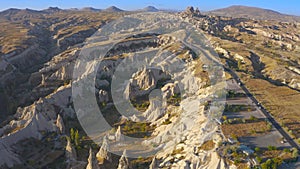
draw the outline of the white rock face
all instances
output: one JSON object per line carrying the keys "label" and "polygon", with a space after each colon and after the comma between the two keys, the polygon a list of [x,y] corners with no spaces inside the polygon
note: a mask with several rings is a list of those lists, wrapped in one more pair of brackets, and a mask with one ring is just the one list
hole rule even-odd
{"label": "white rock face", "polygon": [[116,141],[119,142],[124,141],[124,136],[121,131],[121,127],[119,125],[118,128],[115,134]]}
{"label": "white rock face", "polygon": [[222,54],[224,57],[229,58],[230,58],[228,51],[227,51],[224,49],[220,47],[216,47],[215,49],[217,53]]}
{"label": "white rock face", "polygon": [[135,74],[133,74],[133,77],[130,81],[130,86],[127,87],[126,90],[127,95],[126,98],[131,98],[135,96],[139,96],[147,94],[153,89],[155,88],[159,80],[170,79],[170,76],[159,69],[149,69],[143,68],[143,69]]}
{"label": "white rock face", "polygon": [[66,159],[68,166],[67,168],[72,168],[75,164],[77,160],[77,155],[75,150],[70,141],[70,139],[67,139],[67,145],[65,151],[66,155]]}
{"label": "white rock face", "polygon": [[59,130],[60,134],[64,134],[65,132],[65,128],[63,120],[61,116],[60,115],[59,113],[56,121],[56,125]]}
{"label": "white rock face", "polygon": [[[70,86],[66,86],[61,88],[55,93],[51,94],[48,98],[42,99],[37,101],[31,105],[23,108],[19,108],[14,116],[17,120],[12,121],[3,128],[12,130],[17,127],[21,128],[7,135],[3,135],[0,139],[0,144],[5,147],[6,150],[0,151],[0,157],[7,157],[11,156],[12,161],[7,161],[8,158],[0,158],[0,166],[9,163],[10,166],[14,163],[18,164],[17,156],[9,152],[12,152],[10,147],[14,144],[22,140],[29,138],[41,139],[42,135],[39,131],[44,131],[53,132],[57,131],[57,127],[55,123],[58,119],[56,110],[54,106],[59,107],[63,110],[67,107],[68,102],[68,98],[71,94]],[[0,133],[3,134],[3,131],[0,130]]]}
{"label": "white rock face", "polygon": [[126,156],[128,156],[126,154],[126,150],[124,150],[123,154],[120,159],[119,162],[118,168],[116,169],[128,169],[129,167],[129,162]]}
{"label": "white rock face", "polygon": [[95,158],[91,148],[90,148],[89,152],[88,163],[86,169],[100,169],[99,164],[98,166],[98,162]]}
{"label": "white rock face", "polygon": [[239,55],[240,54],[236,54],[233,56],[235,60],[242,60],[240,61],[245,62],[243,56]]}
{"label": "white rock face", "polygon": [[180,88],[179,90],[178,83],[176,82],[174,83],[169,83],[165,85],[165,86],[161,88],[161,90],[164,94],[164,98],[168,98],[175,95],[175,94],[179,94],[180,92]]}
{"label": "white rock face", "polygon": [[149,167],[149,169],[157,169],[159,166],[157,161],[155,157],[154,157]]}
{"label": "white rock face", "polygon": [[103,142],[101,148],[100,148],[98,153],[96,155],[97,159],[99,163],[99,164],[103,164],[105,160],[109,161],[110,163],[112,159],[111,160],[111,155],[109,151],[109,147],[106,135],[103,139]]}
{"label": "white rock face", "polygon": [[158,119],[164,115],[165,114],[165,110],[166,110],[164,106],[163,108],[163,104],[161,100],[161,99],[154,98],[150,98],[150,103],[149,107],[143,114],[147,121],[152,122],[156,121]]}
{"label": "white rock face", "polygon": [[298,89],[300,89],[300,80],[296,79],[292,79],[292,80],[288,85],[293,88]]}

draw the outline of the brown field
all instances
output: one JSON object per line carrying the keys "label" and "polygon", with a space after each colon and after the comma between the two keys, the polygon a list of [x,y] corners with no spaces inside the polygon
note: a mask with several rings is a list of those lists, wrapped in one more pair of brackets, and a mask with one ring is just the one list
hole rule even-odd
{"label": "brown field", "polygon": [[262,104],[275,118],[282,127],[287,127],[298,139],[300,136],[300,102],[299,104],[300,97],[300,93],[287,87],[280,86],[276,86],[264,80],[258,79],[246,79],[245,83],[247,87],[255,96]]}
{"label": "brown field", "polygon": [[211,150],[215,147],[215,142],[214,144],[213,140],[207,140],[209,141],[205,141],[199,148],[199,149],[204,150],[206,151]]}
{"label": "brown field", "polygon": [[234,136],[238,137],[249,136],[256,136],[260,134],[260,133],[264,133],[268,131],[268,125],[266,122],[262,121],[258,122],[249,123],[231,124],[223,124],[221,127],[223,132],[226,137],[230,137]]}

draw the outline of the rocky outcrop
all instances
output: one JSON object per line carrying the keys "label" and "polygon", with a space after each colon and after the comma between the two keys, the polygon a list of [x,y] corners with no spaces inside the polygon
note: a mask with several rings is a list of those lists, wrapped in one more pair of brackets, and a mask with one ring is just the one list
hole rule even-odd
{"label": "rocky outcrop", "polygon": [[162,117],[165,113],[165,104],[164,106],[162,100],[163,100],[162,96],[154,96],[156,97],[149,98],[150,102],[150,104],[148,108],[143,114],[147,121],[152,122],[153,122]]}
{"label": "rocky outcrop", "polygon": [[162,91],[164,96],[162,97],[166,98],[170,98],[170,97],[180,93],[180,89],[178,85],[178,82],[174,82],[176,83],[169,83],[165,85],[161,88],[161,92]]}
{"label": "rocky outcrop", "polygon": [[222,55],[227,58],[230,58],[228,51],[227,51],[224,49],[220,47],[216,47],[215,49],[218,54]]}
{"label": "rocky outcrop", "polygon": [[[62,113],[67,113],[65,110],[69,102],[68,97],[71,95],[70,86],[64,86],[66,87],[59,88],[56,93],[51,94],[49,97],[39,100],[35,102],[31,105],[23,108],[19,108],[14,116],[15,120],[9,121],[11,122],[2,128],[1,127],[0,134],[3,136],[0,138],[0,142],[8,148],[5,149],[9,150],[13,144],[15,144],[22,140],[29,138],[42,139],[43,137],[41,131],[50,132],[56,132],[58,127],[63,130],[63,125],[62,119],[58,117],[57,113],[57,109],[60,109]],[[4,163],[5,158],[0,158],[0,164]],[[0,151],[0,153],[7,153],[4,151]],[[5,154],[0,154],[0,156],[5,156]],[[12,160],[12,162],[17,162],[17,160]],[[7,132],[5,134],[3,129]],[[11,159],[16,159],[16,156],[13,158]]]}
{"label": "rocky outcrop", "polygon": [[152,160],[151,165],[150,163],[149,169],[158,169],[159,165],[157,159],[156,161],[156,157],[155,156]]}
{"label": "rocky outcrop", "polygon": [[59,130],[60,134],[64,134],[65,132],[65,128],[63,120],[61,116],[60,115],[59,113],[56,121],[56,125]]}
{"label": "rocky outcrop", "polygon": [[194,7],[190,6],[189,7],[188,6],[184,12],[182,12],[182,15],[185,17],[200,16],[201,14],[199,8],[198,10],[198,6],[195,10]]}
{"label": "rocky outcrop", "polygon": [[132,79],[130,79],[130,83],[128,87],[127,85],[125,92],[123,93],[126,95],[125,98],[134,98],[138,96],[142,96],[149,93],[151,91],[156,87],[157,87],[158,83],[163,83],[167,81],[169,79],[171,79],[170,75],[169,75],[162,70],[158,69],[148,69],[144,67],[142,70],[132,75]]}
{"label": "rocky outcrop", "polygon": [[123,154],[119,160],[119,164],[117,169],[129,169],[129,162],[127,158],[126,149],[125,151],[124,149]]}
{"label": "rocky outcrop", "polygon": [[109,151],[109,147],[107,138],[106,135],[103,139],[103,141],[102,145],[99,150],[97,154],[96,155],[97,159],[99,164],[103,164],[106,160],[107,161],[111,162],[112,161],[111,154]]}
{"label": "rocky outcrop", "polygon": [[72,34],[67,35],[57,40],[57,47],[58,45],[61,49],[65,49],[69,46],[72,46],[76,44],[81,43],[88,37],[95,33],[96,29],[94,28],[89,28],[91,29],[82,30]]}
{"label": "rocky outcrop", "polygon": [[117,142],[121,142],[125,140],[124,136],[121,131],[121,126],[118,126],[118,128],[115,134],[115,137]]}
{"label": "rocky outcrop", "polygon": [[75,148],[73,147],[69,138],[67,140],[67,144],[65,149],[67,162],[70,167],[73,165],[71,164],[77,161],[77,156]]}
{"label": "rocky outcrop", "polygon": [[99,164],[98,166],[98,161],[95,159],[94,154],[92,151],[91,147],[89,151],[88,163],[86,169],[100,169]]}

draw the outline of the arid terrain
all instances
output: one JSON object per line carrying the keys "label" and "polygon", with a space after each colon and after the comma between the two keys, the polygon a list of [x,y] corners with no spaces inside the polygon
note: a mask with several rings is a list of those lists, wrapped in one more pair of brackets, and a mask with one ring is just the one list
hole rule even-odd
{"label": "arid terrain", "polygon": [[[290,168],[299,168],[298,154],[300,139],[300,17],[282,14],[277,12],[258,8],[236,6],[202,13],[198,8],[188,7],[185,11],[175,12],[159,10],[151,6],[135,11],[126,11],[113,6],[106,9],[85,8],[81,9],[61,9],[54,7],[39,11],[28,9],[10,9],[0,12],[0,168],[20,168],[116,169],[156,169],[160,168],[197,169]],[[168,32],[152,22],[167,18],[180,24],[164,22],[175,32]],[[95,109],[100,110],[109,127],[105,126],[95,113]],[[132,69],[128,65],[132,62],[138,62],[134,65],[150,65]],[[192,38],[196,34],[208,41],[204,43]],[[151,24],[145,24],[137,21],[147,18]],[[103,55],[100,65],[96,66],[97,57]],[[123,96],[135,110],[129,108],[127,103],[123,103]],[[197,52],[199,46],[207,51]],[[119,78],[128,78],[119,81],[115,82]],[[160,69],[154,68],[156,62]],[[89,99],[91,95],[97,99]]]}

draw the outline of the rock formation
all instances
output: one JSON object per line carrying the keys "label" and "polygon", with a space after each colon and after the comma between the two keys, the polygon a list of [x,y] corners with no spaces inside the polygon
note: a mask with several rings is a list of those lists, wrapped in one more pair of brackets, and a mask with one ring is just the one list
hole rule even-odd
{"label": "rock formation", "polygon": [[99,163],[99,164],[103,164],[106,160],[107,161],[111,162],[112,161],[111,154],[109,151],[109,147],[107,138],[106,135],[103,139],[103,141],[102,145],[99,150],[97,154],[96,155],[97,159]]}
{"label": "rock formation", "polygon": [[157,161],[156,158],[157,157],[154,157],[149,167],[149,169],[158,169],[159,166]]}
{"label": "rock formation", "polygon": [[63,120],[61,116],[60,115],[59,113],[56,121],[56,125],[59,130],[60,134],[64,134],[65,132],[65,128]]}
{"label": "rock formation", "polygon": [[89,151],[88,163],[86,169],[100,169],[100,166],[99,168],[98,162],[94,155],[94,152],[93,154],[91,147]]}
{"label": "rock formation", "polygon": [[124,150],[123,154],[120,159],[119,162],[118,168],[116,169],[129,169],[129,162],[127,158],[126,150]]}
{"label": "rock formation", "polygon": [[65,149],[66,159],[68,166],[68,168],[70,168],[75,165],[73,164],[76,163],[77,159],[77,156],[75,148],[73,147],[69,138],[67,140],[67,145]]}
{"label": "rock formation", "polygon": [[123,136],[121,129],[121,126],[118,126],[118,128],[115,134],[115,137],[117,142],[121,142],[125,140],[124,138],[124,134]]}
{"label": "rock formation", "polygon": [[179,94],[180,93],[180,89],[179,88],[178,83],[169,83],[167,84],[161,88],[162,93],[163,91],[164,97],[164,98],[168,98],[175,95],[175,94]]}
{"label": "rock formation", "polygon": [[157,97],[149,98],[150,102],[150,104],[148,108],[143,114],[143,116],[148,120],[146,121],[153,122],[161,117],[165,114],[165,108],[162,101],[162,97],[160,96]]}

